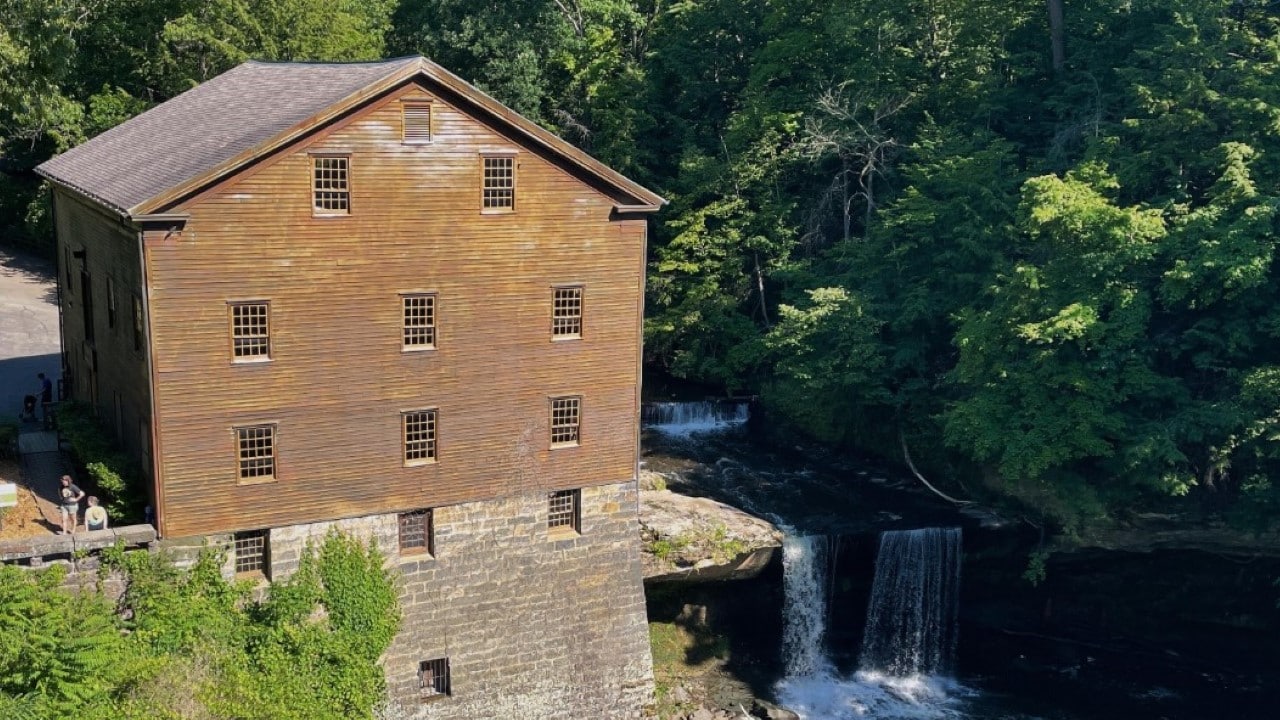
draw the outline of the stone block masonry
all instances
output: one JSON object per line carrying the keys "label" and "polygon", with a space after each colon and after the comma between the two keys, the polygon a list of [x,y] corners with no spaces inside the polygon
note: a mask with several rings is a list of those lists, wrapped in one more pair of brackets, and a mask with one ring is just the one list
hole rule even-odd
{"label": "stone block masonry", "polygon": [[[636,483],[630,482],[581,489],[580,534],[549,535],[547,494],[539,492],[434,509],[435,555],[399,553],[397,515],[384,515],[272,529],[270,534],[271,576],[280,580],[295,570],[308,539],[321,539],[331,526],[376,541],[399,570],[403,628],[383,658],[391,705],[387,718],[433,719],[628,720],[643,717],[643,707],[652,700],[653,685],[640,553]],[[420,662],[448,658],[451,694],[430,696],[421,691],[418,674]]]}

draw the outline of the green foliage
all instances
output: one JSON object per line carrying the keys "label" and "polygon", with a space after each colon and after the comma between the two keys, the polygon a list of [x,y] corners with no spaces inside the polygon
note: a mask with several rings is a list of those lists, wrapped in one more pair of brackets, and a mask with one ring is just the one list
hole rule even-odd
{"label": "green foliage", "polygon": [[[660,192],[672,202],[651,226],[645,361],[673,375],[760,395],[778,423],[818,438],[897,459],[905,441],[930,477],[951,478],[1075,533],[1152,505],[1197,506],[1259,531],[1280,522],[1272,369],[1280,364],[1280,286],[1274,277],[1280,192],[1280,11],[1271,3],[1235,0],[1154,0],[1074,4],[1067,13],[1066,66],[1053,69],[1041,0],[711,0],[665,3],[648,0],[374,0],[132,0],[124,2],[0,0],[0,151],[10,172],[0,174],[0,232],[12,237],[48,235],[47,211],[26,168],[247,58],[343,60],[422,52],[516,109]],[[129,473],[104,459],[103,467],[128,483]]]}
{"label": "green foliage", "polygon": [[64,403],[59,407],[58,426],[61,438],[68,442],[77,460],[82,463],[110,516],[118,523],[137,521],[142,518],[147,492],[141,471],[133,460],[116,446],[111,433],[94,415],[90,406],[79,403]]}
{"label": "green foliage", "polygon": [[1034,587],[1037,587],[1044,582],[1047,576],[1047,570],[1046,565],[1049,553],[1043,550],[1036,550],[1031,553],[1028,558],[1028,564],[1022,575],[1022,579],[1029,583]]}
{"label": "green foliage", "polygon": [[0,707],[11,712],[3,717],[57,718],[74,717],[169,718],[209,717],[266,718],[297,717],[342,719],[369,717],[384,694],[382,671],[377,662],[400,626],[394,578],[384,569],[382,555],[360,542],[334,532],[316,549],[306,551],[295,576],[272,586],[262,602],[252,602],[249,583],[229,583],[220,575],[226,554],[210,549],[187,571],[178,570],[162,555],[117,549],[104,554],[104,570],[122,573],[127,589],[117,607],[91,591],[71,592],[60,587],[63,571],[32,572],[0,565]]}

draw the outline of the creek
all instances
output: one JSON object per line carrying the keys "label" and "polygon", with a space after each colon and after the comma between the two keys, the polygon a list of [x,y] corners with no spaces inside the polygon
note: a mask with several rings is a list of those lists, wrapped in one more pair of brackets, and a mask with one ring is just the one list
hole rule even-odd
{"label": "creek", "polygon": [[[1043,581],[1033,586],[1023,576],[1040,535],[1028,526],[977,510],[957,511],[896,470],[815,447],[771,444],[752,436],[748,420],[738,409],[666,409],[666,427],[655,413],[644,434],[644,466],[665,476],[674,491],[714,498],[773,521],[789,534],[775,562],[754,580],[650,589],[650,619],[669,620],[700,607],[706,648],[721,642],[727,649],[726,672],[756,696],[772,700],[812,720],[859,718],[964,718],[1074,720],[1106,718],[1271,718],[1280,704],[1279,560],[1219,554],[1192,549],[1139,552],[1083,549],[1049,556]],[[739,699],[727,688],[721,703],[730,708]]]}

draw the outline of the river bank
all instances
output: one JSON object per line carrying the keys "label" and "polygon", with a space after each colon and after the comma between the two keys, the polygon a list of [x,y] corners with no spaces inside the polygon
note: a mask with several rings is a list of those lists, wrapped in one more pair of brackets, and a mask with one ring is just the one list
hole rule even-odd
{"label": "river bank", "polygon": [[[715,498],[790,527],[793,536],[822,535],[838,552],[829,567],[824,647],[840,679],[856,675],[865,634],[876,550],[883,532],[924,527],[962,527],[964,548],[957,620],[959,641],[948,680],[956,683],[947,699],[918,717],[1158,718],[1263,717],[1280,699],[1280,656],[1273,641],[1280,633],[1273,579],[1280,576],[1280,565],[1270,554],[1140,546],[1135,551],[1058,545],[1031,564],[1032,553],[1044,548],[1035,529],[988,512],[961,513],[892,471],[808,448],[768,446],[738,431],[713,435],[645,434],[645,468],[662,473],[673,491]],[[684,656],[699,689],[690,694],[729,711],[751,697],[778,700],[778,682],[786,675],[782,637],[787,593],[780,558],[751,581],[649,589],[650,624],[685,632]]]}

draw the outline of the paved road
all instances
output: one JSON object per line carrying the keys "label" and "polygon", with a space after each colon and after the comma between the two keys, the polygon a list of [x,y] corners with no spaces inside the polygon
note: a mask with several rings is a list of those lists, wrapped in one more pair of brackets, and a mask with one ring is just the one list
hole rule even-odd
{"label": "paved road", "polygon": [[30,256],[0,247],[0,416],[16,418],[24,395],[35,394],[40,384],[35,374],[41,371],[56,382],[60,374],[60,345],[54,268],[47,263]]}

